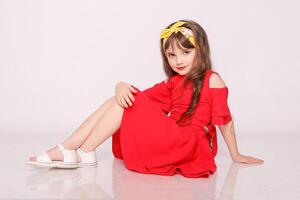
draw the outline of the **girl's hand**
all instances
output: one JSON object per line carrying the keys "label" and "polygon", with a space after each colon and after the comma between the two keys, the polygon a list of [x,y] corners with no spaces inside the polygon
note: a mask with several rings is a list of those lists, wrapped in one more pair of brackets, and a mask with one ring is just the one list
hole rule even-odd
{"label": "girl's hand", "polygon": [[237,155],[232,157],[232,160],[235,162],[237,162],[249,164],[262,164],[264,161],[260,159],[250,156],[240,155],[242,154],[237,154]]}
{"label": "girl's hand", "polygon": [[132,102],[130,101],[134,101],[134,97],[132,93],[132,92],[134,93],[138,92],[138,91],[134,89],[131,85],[121,81],[120,83],[119,81],[115,87],[115,93],[116,99],[118,103],[122,108],[126,107],[127,109],[128,105],[127,105],[128,103],[131,107],[132,106]]}

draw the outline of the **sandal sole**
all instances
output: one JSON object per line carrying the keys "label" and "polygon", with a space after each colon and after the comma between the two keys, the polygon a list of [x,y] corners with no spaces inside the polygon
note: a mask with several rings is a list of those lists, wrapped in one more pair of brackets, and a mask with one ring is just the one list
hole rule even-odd
{"label": "sandal sole", "polygon": [[97,162],[93,163],[78,163],[78,167],[82,168],[83,167],[88,167],[97,166]]}
{"label": "sandal sole", "polygon": [[39,162],[31,161],[27,161],[26,165],[27,164],[37,166],[45,167],[56,168],[62,168],[67,169],[74,168],[78,168],[78,164],[77,163],[75,164],[71,163],[73,164],[68,164],[61,162],[55,162],[47,163]]}

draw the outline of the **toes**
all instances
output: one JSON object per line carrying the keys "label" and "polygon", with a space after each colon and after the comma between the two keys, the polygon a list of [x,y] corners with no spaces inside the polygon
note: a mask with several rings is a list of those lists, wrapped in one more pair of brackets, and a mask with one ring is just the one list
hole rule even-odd
{"label": "toes", "polygon": [[36,161],[36,156],[32,156],[28,159],[31,161]]}

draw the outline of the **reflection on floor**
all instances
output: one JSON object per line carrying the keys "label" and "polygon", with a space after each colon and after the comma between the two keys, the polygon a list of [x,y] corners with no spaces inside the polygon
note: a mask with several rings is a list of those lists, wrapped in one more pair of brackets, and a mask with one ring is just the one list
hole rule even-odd
{"label": "reflection on floor", "polygon": [[114,159],[110,151],[110,141],[108,140],[97,152],[99,163],[97,167],[92,167],[69,170],[29,166],[24,164],[26,157],[47,147],[44,139],[34,145],[24,138],[18,139],[12,143],[14,136],[6,136],[7,142],[2,142],[0,159],[1,163],[0,199],[9,199],[87,199],[145,200],[156,199],[188,200],[201,199],[211,200],[236,199],[290,199],[300,199],[300,184],[299,180],[300,168],[300,137],[296,136],[283,139],[279,136],[270,138],[262,136],[242,138],[239,142],[240,151],[249,154],[256,156],[265,160],[264,165],[245,165],[231,162],[228,152],[224,143],[220,144],[219,151],[216,160],[218,168],[216,173],[208,178],[186,178],[180,175],[170,176],[162,176],[137,173],[126,169],[122,160]]}

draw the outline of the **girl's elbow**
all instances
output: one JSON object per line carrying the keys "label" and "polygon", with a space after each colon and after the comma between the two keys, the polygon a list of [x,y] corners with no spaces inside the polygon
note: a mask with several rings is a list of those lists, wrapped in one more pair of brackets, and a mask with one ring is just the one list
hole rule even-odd
{"label": "girl's elbow", "polygon": [[221,130],[225,130],[232,129],[233,125],[233,121],[231,120],[225,124],[221,125],[218,125],[219,129]]}

